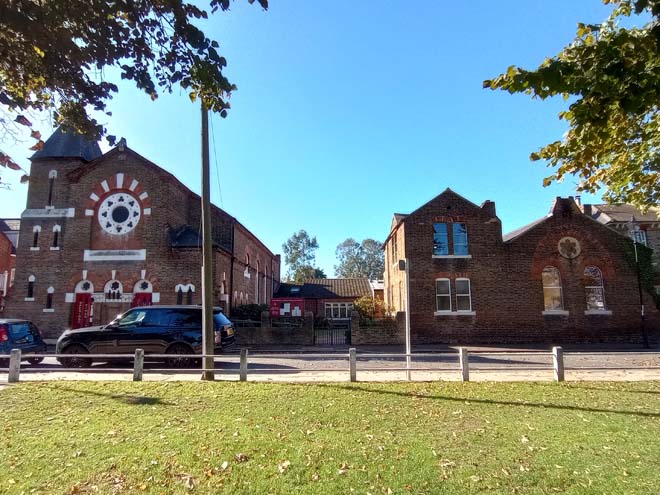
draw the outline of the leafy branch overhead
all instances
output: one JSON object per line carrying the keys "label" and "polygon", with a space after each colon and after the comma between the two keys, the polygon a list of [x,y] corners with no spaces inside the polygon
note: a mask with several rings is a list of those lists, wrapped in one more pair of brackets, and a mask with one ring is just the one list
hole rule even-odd
{"label": "leafy branch overhead", "polygon": [[[7,126],[9,113],[20,115],[27,111],[54,111],[56,123],[64,122],[71,128],[89,136],[99,137],[105,133],[104,126],[89,115],[88,110],[107,112],[108,102],[118,90],[118,86],[106,79],[105,69],[114,68],[119,71],[121,79],[128,80],[154,100],[161,91],[170,92],[177,84],[187,90],[191,100],[201,98],[207,108],[224,116],[229,108],[228,98],[236,87],[222,73],[227,61],[218,53],[219,43],[207,37],[194,23],[208,18],[209,14],[197,5],[178,0],[139,1],[135,2],[102,0],[56,0],[41,2],[30,0],[4,0],[0,6],[0,101],[4,114],[2,124]],[[229,9],[231,0],[211,0],[209,6],[212,12]],[[267,0],[256,0],[265,10],[268,6]],[[112,145],[115,138],[108,136]]]}
{"label": "leafy branch overhead", "polygon": [[[575,174],[580,180],[580,189],[592,193],[604,186],[606,199],[611,202],[628,202],[645,209],[658,203],[660,196],[660,118],[658,103],[660,99],[660,0],[601,0],[614,7],[610,17],[600,25],[578,24],[576,38],[556,56],[545,60],[537,69],[531,71],[513,66],[495,79],[484,81],[484,87],[526,94],[543,99],[560,95],[571,101],[567,110],[560,112],[559,118],[566,121],[570,127],[562,139],[548,144],[530,156],[532,160],[546,160],[555,172],[543,181],[545,186]],[[620,24],[621,18],[651,19],[640,27],[623,28]]]}

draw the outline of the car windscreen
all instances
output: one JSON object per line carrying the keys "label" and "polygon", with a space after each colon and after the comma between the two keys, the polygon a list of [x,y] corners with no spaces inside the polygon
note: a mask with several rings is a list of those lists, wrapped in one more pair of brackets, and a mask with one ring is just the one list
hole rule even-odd
{"label": "car windscreen", "polygon": [[20,323],[14,323],[9,326],[10,335],[15,343],[30,343],[34,341],[34,336],[32,332],[31,325],[29,322],[22,322]]}
{"label": "car windscreen", "polygon": [[223,313],[219,312],[218,313],[214,313],[213,317],[214,321],[216,327],[222,327],[227,325],[231,325],[231,323],[228,319]]}

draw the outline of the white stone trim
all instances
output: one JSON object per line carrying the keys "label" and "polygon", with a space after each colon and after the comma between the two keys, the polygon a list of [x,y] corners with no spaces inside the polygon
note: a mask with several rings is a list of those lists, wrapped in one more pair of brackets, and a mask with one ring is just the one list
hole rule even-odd
{"label": "white stone trim", "polygon": [[34,297],[30,298],[26,297],[25,299],[24,297],[24,301],[31,302],[35,301],[35,298]]}
{"label": "white stone trim", "polygon": [[51,251],[58,251],[60,250],[60,246],[56,246],[56,247],[51,246],[49,249]]}
{"label": "white stone trim", "polygon": [[44,208],[42,209],[27,209],[21,214],[21,218],[73,218],[75,215],[75,208]]}
{"label": "white stone trim", "polygon": [[53,169],[49,171],[49,173],[48,178],[51,179],[57,178],[58,175],[57,170]]}
{"label": "white stone trim", "polygon": [[83,261],[141,261],[146,260],[146,249],[140,249],[138,250],[84,250],[83,257]]}
{"label": "white stone trim", "polygon": [[35,225],[33,228],[33,233],[37,232],[41,232],[42,229],[40,225]]}
{"label": "white stone trim", "polygon": [[42,311],[44,313],[54,313],[55,311],[55,309],[53,308],[43,308]]}
{"label": "white stone trim", "polygon": [[96,202],[100,199],[98,195],[95,193],[91,193],[89,197],[92,201]]}
{"label": "white stone trim", "polygon": [[152,294],[152,302],[155,303],[160,303],[160,294],[159,292],[155,292],[153,293]]}
{"label": "white stone trim", "polygon": [[85,209],[85,216],[94,216],[94,210],[92,209]]}
{"label": "white stone trim", "polygon": [[595,315],[608,316],[612,315],[612,311],[610,310],[585,310],[584,313],[586,315]]}
{"label": "white stone trim", "polygon": [[134,178],[129,187],[130,192],[131,191],[134,191],[137,187],[139,184],[140,183],[136,180]]}
{"label": "white stone trim", "polygon": [[147,191],[143,192],[139,195],[139,199],[143,200],[147,198],[149,196],[147,192],[145,192]]}
{"label": "white stone trim", "polygon": [[121,188],[123,187],[124,175],[123,173],[117,173],[116,176],[116,186],[117,188]]}
{"label": "white stone trim", "polygon": [[151,215],[152,210],[150,209],[152,208],[144,208],[143,213],[145,215]]}
{"label": "white stone trim", "polygon": [[110,189],[107,180],[103,180],[101,183],[101,186],[105,192],[109,192]]}
{"label": "white stone trim", "polygon": [[61,225],[58,224],[54,226],[52,230],[54,232],[61,232]]}
{"label": "white stone trim", "polygon": [[65,303],[71,303],[75,302],[75,293],[66,293],[65,296]]}
{"label": "white stone trim", "polygon": [[432,255],[433,260],[434,259],[471,259],[473,255]]}
{"label": "white stone trim", "polygon": [[28,282],[34,282],[36,281],[36,277],[34,275],[30,275],[28,278]]}
{"label": "white stone trim", "polygon": [[433,316],[476,316],[476,311],[435,311]]}
{"label": "white stone trim", "polygon": [[195,290],[195,285],[193,284],[177,284],[175,287],[175,293],[176,293],[180,290],[184,293],[188,292],[191,289],[194,294]]}
{"label": "white stone trim", "polygon": [[569,315],[569,311],[565,310],[546,310],[542,311],[542,316],[567,316]]}
{"label": "white stone trim", "polygon": [[30,249],[30,251],[39,251],[40,249],[39,247],[31,246]]}

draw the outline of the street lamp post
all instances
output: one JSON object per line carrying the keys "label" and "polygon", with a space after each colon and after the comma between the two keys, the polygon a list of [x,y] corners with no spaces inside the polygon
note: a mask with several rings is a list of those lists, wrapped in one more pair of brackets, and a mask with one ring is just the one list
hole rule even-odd
{"label": "street lamp post", "polygon": [[641,272],[637,247],[638,243],[637,239],[634,233],[639,230],[639,226],[635,222],[635,218],[633,215],[628,225],[629,226],[630,236],[633,241],[637,276],[640,311],[640,328],[643,340],[643,344],[645,349],[649,348],[648,336],[647,336],[645,324],[645,307],[643,299],[643,293],[641,281]]}
{"label": "street lamp post", "polygon": [[406,377],[409,382],[411,379],[411,347],[410,324],[410,261],[406,258],[399,261],[399,270],[400,270],[405,272],[406,300],[405,340],[406,350],[405,349],[406,357]]}

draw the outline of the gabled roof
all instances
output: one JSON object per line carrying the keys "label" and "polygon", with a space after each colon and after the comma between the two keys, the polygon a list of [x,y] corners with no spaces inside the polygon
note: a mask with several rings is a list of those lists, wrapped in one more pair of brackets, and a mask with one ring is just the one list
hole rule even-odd
{"label": "gabled roof", "polygon": [[41,159],[54,158],[78,158],[88,162],[100,157],[102,154],[101,150],[97,142],[88,140],[83,136],[72,131],[66,131],[60,126],[55,131],[46,141],[42,149],[34,153],[30,158],[32,161]]}
{"label": "gabled roof", "polygon": [[545,221],[553,215],[549,214],[530,223],[503,235],[503,241],[507,242],[511,241],[537,226]]}
{"label": "gabled roof", "polygon": [[287,297],[297,297],[311,299],[352,298],[357,298],[365,296],[372,297],[372,291],[370,283],[368,278],[338,278],[334,279],[309,279],[304,281],[303,284],[289,284],[285,283],[281,284],[279,289],[274,297],[280,298]]}
{"label": "gabled roof", "polygon": [[660,208],[651,208],[643,214],[638,208],[631,205],[625,204],[616,205],[602,204],[597,205],[591,205],[592,209],[592,216],[596,217],[598,212],[605,214],[608,218],[604,223],[615,222],[630,222],[633,217],[635,222],[656,222],[660,221],[659,215],[660,213]]}

